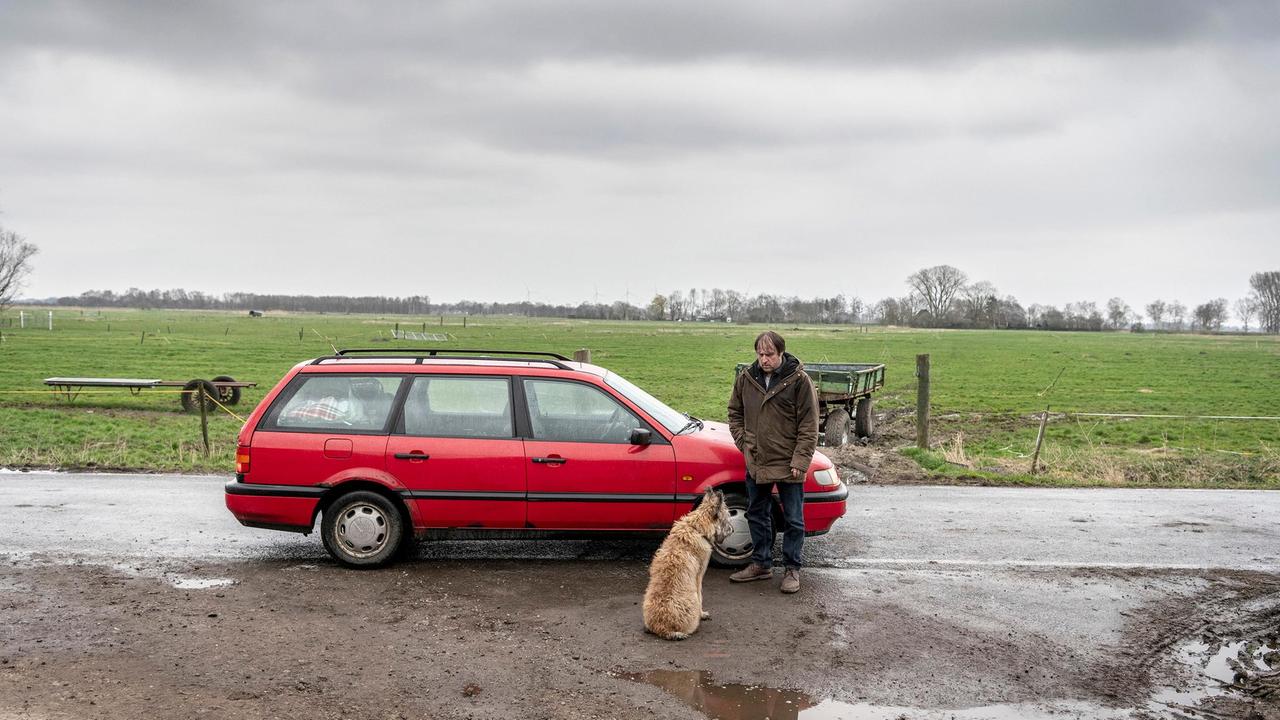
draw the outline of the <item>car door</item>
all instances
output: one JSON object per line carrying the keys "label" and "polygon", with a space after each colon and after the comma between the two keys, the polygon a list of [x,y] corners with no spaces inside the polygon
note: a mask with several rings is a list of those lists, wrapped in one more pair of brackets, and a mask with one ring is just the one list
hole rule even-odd
{"label": "car door", "polygon": [[[620,400],[596,386],[578,381],[527,377],[520,381],[528,423],[525,448],[528,495],[527,521],[531,527],[545,529],[657,529],[669,527],[673,520],[675,484],[674,452],[672,446]],[[634,428],[650,430],[651,444],[635,446],[628,441]]]}
{"label": "car door", "polygon": [[427,528],[522,528],[525,523],[525,462],[523,444],[515,435],[511,380],[504,376],[430,374],[415,376],[386,449],[387,467],[408,489]]}
{"label": "car door", "polygon": [[317,484],[364,470],[383,471],[391,408],[402,378],[395,375],[318,373],[298,375],[276,400],[253,435],[253,466],[255,482],[270,484]]}

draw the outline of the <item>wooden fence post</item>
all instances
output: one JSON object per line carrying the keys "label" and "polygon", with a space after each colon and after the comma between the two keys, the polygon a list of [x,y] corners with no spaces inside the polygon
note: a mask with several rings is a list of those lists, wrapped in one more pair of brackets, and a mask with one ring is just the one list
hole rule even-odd
{"label": "wooden fence post", "polygon": [[201,428],[204,450],[204,456],[208,458],[210,450],[208,434],[206,400],[205,386],[202,381],[199,385],[199,394],[198,396],[201,420]]}
{"label": "wooden fence post", "polygon": [[587,363],[591,363],[591,350],[585,348],[574,351],[573,358],[575,362]]}
{"label": "wooden fence post", "polygon": [[1030,470],[1030,474],[1036,474],[1038,459],[1046,429],[1047,419],[1049,412],[1049,408],[1047,405],[1045,410],[1042,414],[1036,439]]}
{"label": "wooden fence post", "polygon": [[917,382],[916,437],[916,446],[923,450],[927,450],[929,446],[930,377],[930,356],[926,354],[918,354],[916,359],[917,365],[916,372]]}

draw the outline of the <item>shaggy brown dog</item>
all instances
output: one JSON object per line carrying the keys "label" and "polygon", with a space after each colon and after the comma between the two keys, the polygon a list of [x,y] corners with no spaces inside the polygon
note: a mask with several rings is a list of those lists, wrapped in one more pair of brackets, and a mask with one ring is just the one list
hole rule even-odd
{"label": "shaggy brown dog", "polygon": [[643,604],[644,629],[668,640],[683,640],[696,631],[701,620],[710,619],[710,614],[703,609],[702,584],[714,544],[722,541],[731,531],[729,511],[721,492],[708,489],[699,505],[677,521],[656,553],[649,568],[650,577]]}

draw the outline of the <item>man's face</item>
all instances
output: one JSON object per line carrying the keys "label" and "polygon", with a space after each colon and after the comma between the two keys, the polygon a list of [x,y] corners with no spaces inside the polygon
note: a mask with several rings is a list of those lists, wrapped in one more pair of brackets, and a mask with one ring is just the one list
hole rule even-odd
{"label": "man's face", "polygon": [[756,349],[757,358],[761,369],[766,373],[771,373],[778,369],[782,361],[782,356],[768,339],[761,340]]}

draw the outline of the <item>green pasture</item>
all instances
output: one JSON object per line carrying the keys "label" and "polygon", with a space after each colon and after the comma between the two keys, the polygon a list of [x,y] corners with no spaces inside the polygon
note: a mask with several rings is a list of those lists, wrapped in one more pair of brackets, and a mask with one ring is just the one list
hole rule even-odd
{"label": "green pasture", "polygon": [[[1280,341],[1274,336],[1207,336],[1162,334],[938,331],[842,326],[793,326],[783,323],[774,327],[788,339],[788,350],[808,362],[879,362],[887,365],[887,386],[876,398],[877,411],[911,412],[915,405],[915,356],[931,355],[934,447],[913,456],[939,473],[997,482],[1190,486],[1280,487],[1280,420],[1137,419],[1083,417],[1076,413],[1126,413],[1192,416],[1280,416]],[[258,383],[232,411],[244,416],[292,365],[342,347],[448,347],[553,351],[568,355],[578,348],[590,348],[594,361],[631,379],[674,407],[708,419],[722,420],[735,364],[750,359],[752,339],[764,327],[701,323],[612,322],[486,317],[420,317],[267,313],[263,318],[215,312],[54,309],[54,330],[47,330],[46,308],[39,308],[25,330],[18,328],[14,309],[0,319],[0,466],[96,468],[230,472],[239,420],[219,411],[210,417],[211,454],[204,457],[197,415],[182,414],[175,391],[88,389],[71,402],[44,389],[43,378],[54,376],[132,377],[184,380],[225,375]],[[1051,415],[1043,457],[1047,471],[1034,478],[1026,476],[1039,413],[1048,407]],[[446,342],[391,341],[397,322],[401,330],[449,334]],[[900,421],[879,440],[888,451],[914,442]]]}

